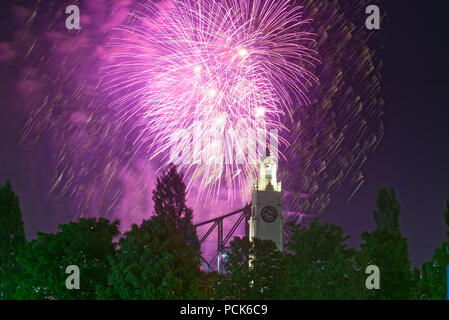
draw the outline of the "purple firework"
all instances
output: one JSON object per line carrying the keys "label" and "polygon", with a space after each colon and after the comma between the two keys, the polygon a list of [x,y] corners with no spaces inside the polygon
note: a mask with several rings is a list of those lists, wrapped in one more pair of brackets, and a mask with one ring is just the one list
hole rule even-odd
{"label": "purple firework", "polygon": [[[171,134],[179,129],[193,130],[207,142],[221,133],[233,139],[233,146],[245,144],[239,128],[246,126],[247,131],[279,129],[280,172],[285,198],[284,208],[301,216],[319,213],[327,206],[334,191],[340,189],[345,182],[356,190],[363,182],[363,165],[382,135],[381,115],[383,103],[380,92],[380,62],[367,44],[367,31],[351,21],[362,16],[368,0],[359,2],[336,0],[182,2],[137,0],[95,1],[80,1],[81,30],[65,29],[65,7],[73,3],[69,0],[38,4],[35,8],[16,7],[14,13],[21,25],[17,32],[16,42],[8,44],[23,60],[18,71],[21,78],[18,88],[25,99],[22,104],[29,117],[24,136],[28,142],[41,138],[48,143],[55,168],[51,193],[72,200],[74,215],[98,215],[121,219],[124,227],[149,217],[152,211],[151,192],[157,175],[170,158]],[[201,220],[231,209],[227,199],[249,191],[244,185],[255,174],[250,163],[222,165],[211,157],[222,144],[210,143],[196,154],[210,163],[184,165],[191,186],[189,198],[197,193],[211,199],[219,198],[219,205],[193,204],[196,219]],[[185,38],[175,51],[175,39]],[[218,27],[219,34],[205,25]],[[225,8],[240,8],[226,12]],[[352,16],[347,9],[355,10]],[[242,201],[249,201],[243,194]]]}
{"label": "purple firework", "polygon": [[281,119],[284,114],[292,116],[293,100],[303,105],[308,103],[307,89],[319,80],[308,70],[317,62],[315,52],[309,48],[314,42],[312,33],[306,31],[309,20],[303,18],[302,6],[293,6],[289,1],[201,0],[174,1],[160,5],[149,3],[133,13],[128,24],[120,28],[120,35],[111,42],[112,54],[106,58],[111,62],[104,68],[104,88],[107,93],[120,96],[109,105],[139,132],[134,143],[149,150],[152,158],[161,157],[165,165],[174,161],[189,174],[189,187],[197,185],[198,196],[205,195],[206,200],[218,197],[223,186],[228,192],[228,199],[232,201],[237,196],[246,199],[257,170],[257,160],[261,154],[252,151],[265,149],[267,131],[279,132],[287,129]]}

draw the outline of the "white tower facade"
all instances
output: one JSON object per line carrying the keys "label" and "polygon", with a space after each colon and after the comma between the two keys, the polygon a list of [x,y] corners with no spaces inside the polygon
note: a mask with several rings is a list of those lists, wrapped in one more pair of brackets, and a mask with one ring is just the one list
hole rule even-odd
{"label": "white tower facade", "polygon": [[249,220],[249,239],[258,238],[264,240],[273,240],[280,251],[283,251],[283,226],[282,203],[282,189],[281,182],[277,180],[277,159],[270,155],[270,151],[267,146],[267,156],[261,160],[259,164],[259,176],[253,185],[252,193],[251,216]]}

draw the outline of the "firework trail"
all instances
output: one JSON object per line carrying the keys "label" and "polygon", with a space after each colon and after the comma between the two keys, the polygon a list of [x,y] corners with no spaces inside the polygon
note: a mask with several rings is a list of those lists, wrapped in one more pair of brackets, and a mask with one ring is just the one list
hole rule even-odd
{"label": "firework trail", "polygon": [[[293,101],[299,102],[295,108],[308,103],[306,92],[308,88],[318,81],[308,69],[314,67],[316,53],[309,48],[313,41],[313,35],[305,31],[309,21],[302,17],[302,6],[292,6],[289,1],[203,0],[175,1],[167,8],[162,9],[155,5],[142,6],[139,12],[133,14],[129,25],[121,28],[123,36],[112,41],[113,54],[108,58],[113,63],[105,69],[105,91],[121,97],[110,105],[118,110],[120,116],[131,121],[140,134],[134,143],[150,151],[152,158],[161,157],[165,162],[164,168],[169,162],[176,160],[179,167],[188,173],[189,187],[199,182],[199,195],[211,200],[219,196],[222,182],[228,193],[229,200],[234,200],[236,193],[242,198],[247,198],[257,171],[257,161],[262,154],[252,153],[246,149],[265,150],[267,130],[287,130],[281,118],[285,113],[291,118]],[[225,159],[225,146],[230,146],[231,153],[241,153],[240,159]],[[247,191],[245,197],[240,194],[241,190]],[[172,158],[173,150],[178,150]]]}
{"label": "firework trail", "polygon": [[[167,162],[167,154],[159,153],[171,144],[166,135],[176,127],[191,129],[202,122],[200,133],[206,141],[212,139],[212,132],[224,132],[224,128],[237,128],[237,119],[250,128],[277,128],[282,139],[279,149],[280,172],[285,198],[284,208],[300,216],[319,214],[329,203],[334,192],[347,185],[351,195],[363,182],[363,165],[382,135],[382,100],[380,90],[380,60],[366,42],[370,35],[362,27],[364,20],[353,22],[355,18],[364,17],[364,9],[370,0],[357,2],[337,0],[278,2],[289,14],[262,6],[273,1],[204,1],[211,8],[201,7],[202,19],[189,9],[201,9],[184,2],[179,9],[173,1],[107,1],[77,1],[81,11],[81,31],[65,29],[65,8],[74,1],[47,1],[30,8],[16,6],[12,13],[21,24],[12,43],[4,44],[21,59],[17,87],[24,101],[22,111],[29,119],[24,135],[24,144],[43,139],[48,144],[55,167],[52,193],[72,201],[76,215],[94,215],[120,219],[124,228],[151,215],[151,195],[158,169]],[[252,175],[250,168],[236,177],[230,175],[244,165],[223,167],[213,162],[208,165],[186,166],[194,195],[206,187],[205,197],[216,197],[220,188],[220,199],[228,197],[227,188],[232,181],[236,193],[244,181],[238,178]],[[195,206],[195,219],[202,220],[224,212],[209,205],[210,212]],[[220,34],[204,28],[192,28],[201,22],[217,28]],[[242,142],[242,136],[231,130],[234,145]],[[221,10],[237,4],[243,9],[226,12]],[[211,146],[199,156],[206,158],[214,152]],[[176,49],[174,40],[181,37],[185,42]],[[274,14],[267,19],[252,19],[265,16],[268,9]],[[169,84],[174,86],[156,96],[158,88],[167,88]],[[271,18],[282,14],[280,22]],[[220,125],[221,130],[205,130]],[[276,54],[267,55],[274,46]],[[257,3],[260,11],[251,11]],[[224,184],[217,183],[220,175]],[[311,85],[318,78],[319,84]],[[213,15],[219,19],[210,21]],[[167,28],[174,23],[175,29]]]}
{"label": "firework trail", "polygon": [[296,121],[291,125],[285,138],[292,146],[286,150],[285,159],[280,158],[280,177],[283,182],[283,187],[288,191],[284,200],[284,206],[291,209],[297,218],[318,215],[328,206],[334,192],[343,188],[348,195],[348,201],[364,183],[363,167],[367,160],[370,152],[374,150],[382,138],[384,130],[382,119],[384,102],[381,93],[381,75],[382,63],[375,52],[368,44],[368,40],[377,36],[362,26],[366,18],[365,9],[368,5],[379,4],[375,1],[340,1],[336,0],[324,1],[307,0],[299,2],[305,7],[304,14],[312,19],[309,31],[318,34],[313,49],[319,52],[322,63],[313,71],[320,80],[320,85],[312,87],[309,93],[311,104],[306,108],[296,108],[293,116]]}

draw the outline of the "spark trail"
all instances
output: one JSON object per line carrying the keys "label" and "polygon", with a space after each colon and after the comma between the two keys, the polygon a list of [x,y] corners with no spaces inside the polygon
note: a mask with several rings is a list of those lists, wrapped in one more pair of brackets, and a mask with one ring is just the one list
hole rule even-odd
{"label": "spark trail", "polygon": [[[314,41],[314,35],[306,31],[309,20],[303,18],[302,6],[293,6],[289,1],[203,0],[171,1],[169,6],[163,7],[148,3],[133,14],[129,24],[119,28],[122,34],[111,42],[112,54],[109,58],[112,63],[105,68],[104,84],[106,92],[121,96],[110,104],[125,119],[132,122],[132,127],[139,131],[136,144],[149,151],[151,158],[162,157],[165,166],[174,159],[190,178],[189,186],[199,182],[199,195],[204,195],[207,200],[218,196],[223,185],[228,191],[228,199],[232,201],[243,190],[250,190],[257,171],[255,160],[262,155],[250,150],[265,150],[267,129],[282,132],[287,129],[280,117],[286,113],[292,121],[292,108],[308,104],[307,89],[319,80],[308,70],[317,64],[316,53],[310,47]],[[236,153],[238,159],[225,160],[226,146],[232,149],[229,153]],[[172,159],[173,150],[179,150]],[[280,143],[287,143],[281,136]]]}
{"label": "spark trail", "polygon": [[[13,13],[18,32],[7,45],[21,60],[16,79],[11,79],[21,96],[22,113],[28,120],[22,141],[45,146],[51,165],[44,175],[53,174],[50,196],[69,200],[73,216],[102,216],[121,220],[123,229],[152,215],[151,192],[158,174],[168,160],[167,150],[171,142],[166,136],[176,128],[195,129],[195,124],[204,122],[199,133],[209,142],[213,132],[224,132],[224,128],[278,128],[282,142],[279,146],[279,174],[284,190],[284,208],[298,217],[321,214],[337,190],[348,189],[348,195],[364,183],[363,168],[374,148],[378,145],[383,133],[382,116],[383,102],[380,88],[382,63],[367,40],[377,37],[357,24],[365,18],[365,7],[377,0],[329,0],[325,1],[307,0],[279,1],[290,15],[276,11],[266,16],[271,1],[205,1],[215,8],[202,7],[202,20],[196,16],[197,12],[177,11],[176,2],[139,0],[79,1],[82,30],[68,31],[61,15],[72,1],[39,2],[35,7],[16,6]],[[217,190],[221,188],[218,205],[202,202],[193,205],[197,222],[234,209],[227,201],[226,182],[234,186],[231,197],[240,194],[238,188],[252,172],[242,165],[217,165],[209,155],[215,154],[211,145],[200,154],[211,164],[185,165],[190,185],[189,201],[202,190],[204,197],[217,198]],[[194,26],[213,17],[219,18],[206,23],[219,27],[220,33],[205,28],[195,31]],[[166,88],[171,82],[174,86],[160,95],[147,89]],[[227,12],[219,10],[241,4],[243,9]],[[231,129],[235,144],[244,138]],[[164,115],[154,101],[172,112]],[[173,43],[180,37],[185,37],[185,43]],[[213,124],[223,130],[206,130]],[[186,22],[170,21],[181,16]],[[278,14],[283,17],[279,22],[272,19]],[[172,22],[179,26],[169,33]],[[179,69],[168,67],[175,62],[179,64]],[[248,202],[244,189],[242,202]],[[194,110],[203,106],[203,113]],[[242,125],[236,123],[242,117]]]}

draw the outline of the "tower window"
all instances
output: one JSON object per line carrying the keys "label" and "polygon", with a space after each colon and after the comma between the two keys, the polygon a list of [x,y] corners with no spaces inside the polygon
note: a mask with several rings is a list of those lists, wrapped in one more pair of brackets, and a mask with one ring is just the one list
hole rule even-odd
{"label": "tower window", "polygon": [[271,168],[270,166],[266,166],[265,175],[265,176],[267,179],[271,179],[272,175]]}

